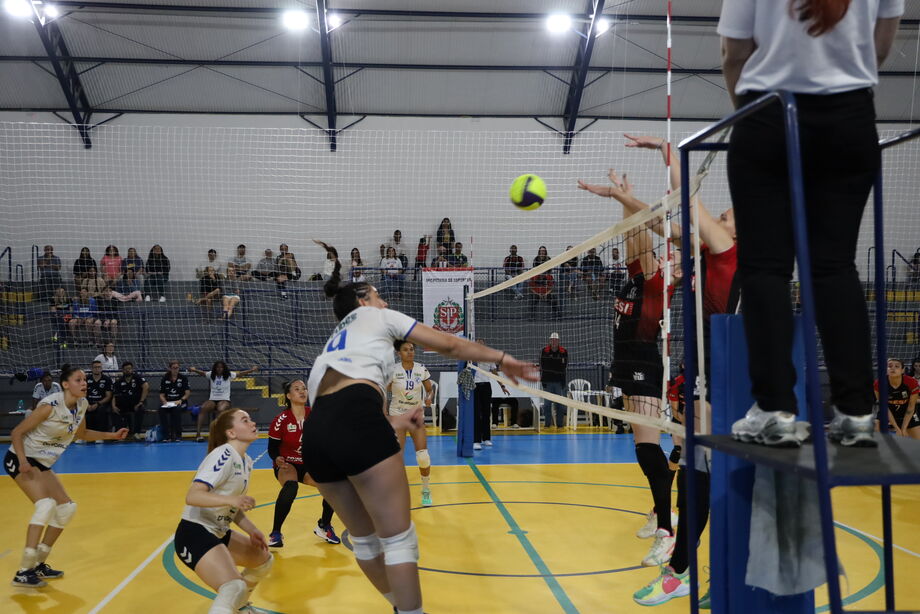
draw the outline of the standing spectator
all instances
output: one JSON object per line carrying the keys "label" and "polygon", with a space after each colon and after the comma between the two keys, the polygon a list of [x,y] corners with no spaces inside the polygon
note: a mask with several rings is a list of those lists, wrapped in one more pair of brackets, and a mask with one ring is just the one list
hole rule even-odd
{"label": "standing spectator", "polygon": [[403,270],[402,262],[397,256],[395,248],[389,247],[386,252],[386,257],[382,260],[380,265],[381,271],[381,289],[384,296],[391,299],[395,298],[400,299],[402,294]]}
{"label": "standing spectator", "polygon": [[227,264],[227,279],[221,284],[222,298],[222,319],[228,320],[232,317],[234,309],[241,299],[241,294],[240,287],[236,271],[235,263],[231,262]]}
{"label": "standing spectator", "polygon": [[127,255],[122,262],[121,273],[123,274],[130,270],[134,271],[135,276],[140,276],[144,274],[144,261],[139,256],[135,247],[129,247]]}
{"label": "standing spectator", "polygon": [[591,291],[594,300],[599,299],[599,288],[603,282],[603,272],[604,266],[601,258],[597,255],[596,248],[591,248],[586,255],[582,258],[580,267],[582,276],[587,286]]}
{"label": "standing spectator", "polygon": [[428,253],[430,248],[431,239],[431,235],[427,235],[420,238],[418,243],[415,261],[414,274],[413,280],[418,280],[419,269],[426,267]]}
{"label": "standing spectator", "polygon": [[405,245],[402,241],[402,232],[398,229],[394,231],[392,239],[387,244],[387,248],[391,247],[396,251],[396,256],[402,263],[404,269],[408,269],[408,260],[406,252]]}
{"label": "standing spectator", "polygon": [[287,246],[282,243],[283,252],[276,258],[276,284],[282,300],[287,300],[287,282],[300,280],[302,273],[293,254],[287,250]]}
{"label": "standing spectator", "polygon": [[463,244],[457,241],[454,246],[454,252],[447,257],[451,267],[467,267],[469,264],[467,256],[462,253]]}
{"label": "standing spectator", "polygon": [[209,266],[205,268],[203,276],[199,280],[199,298],[195,299],[191,293],[187,293],[187,299],[191,302],[202,307],[203,314],[205,321],[210,321],[211,315],[211,305],[214,300],[221,296],[221,289],[220,282],[213,268]]}
{"label": "standing spectator", "polygon": [[88,247],[83,247],[77,260],[75,260],[73,267],[74,284],[79,285],[89,272],[91,267],[94,271],[98,270],[96,261],[92,258],[91,253]]}
{"label": "standing spectator", "polygon": [[619,247],[613,247],[611,250],[611,263],[610,267],[611,271],[610,279],[611,285],[611,290],[614,294],[619,291],[626,278],[624,266],[621,261],[620,252]]}
{"label": "standing spectator", "polygon": [[[101,361],[95,359],[92,364],[91,371],[87,378],[87,388],[86,397],[88,404],[86,416],[87,427],[98,431],[111,432],[111,403],[113,396],[113,380],[103,372],[103,365]],[[101,444],[101,439],[96,441]]]}
{"label": "standing spectator", "polygon": [[140,302],[144,299],[140,288],[140,283],[136,277],[135,269],[128,269],[118,283],[116,292],[111,292],[113,296],[120,301],[125,302],[133,301]]}
{"label": "standing spectator", "polygon": [[103,370],[114,377],[119,370],[119,361],[115,353],[115,344],[112,342],[107,342],[103,347],[103,351],[95,357],[94,361],[99,361],[102,365]]}
{"label": "standing spectator", "polygon": [[447,248],[442,245],[438,245],[438,253],[436,257],[432,259],[431,266],[433,268],[449,268],[451,265],[448,256]]}
{"label": "standing spectator", "polygon": [[49,395],[62,392],[60,384],[54,381],[50,373],[46,369],[42,374],[40,380],[33,389],[32,398],[32,405],[31,409],[34,411],[42,399]]}
{"label": "standing spectator", "polygon": [[[102,323],[101,330],[108,333],[108,338],[113,341],[117,338],[118,318],[119,300],[115,298],[113,291],[107,287],[103,292],[102,296],[96,299],[99,311],[99,318]],[[117,371],[117,364],[115,368]]]}
{"label": "standing spectator", "polygon": [[79,298],[74,303],[72,307],[72,317],[69,324],[71,331],[71,335],[76,345],[80,340],[79,330],[83,329],[87,331],[86,338],[93,337],[98,344],[101,331],[101,322],[98,318],[98,309],[97,304],[94,298],[90,297],[87,290],[84,288],[80,290]]}
{"label": "standing spectator", "polygon": [[149,252],[146,264],[145,294],[146,294],[145,300],[149,302],[152,296],[159,296],[159,302],[166,302],[166,285],[169,280],[169,275],[171,266],[170,261],[165,255],[160,245],[154,245]]}
{"label": "standing spectator", "polygon": [[253,279],[251,262],[246,258],[246,247],[243,243],[237,246],[237,252],[235,256],[228,265],[231,263],[235,266],[237,278],[241,281],[249,281]]}
{"label": "standing spectator", "polygon": [[349,273],[349,278],[351,283],[365,282],[366,280],[363,270],[364,264],[362,260],[359,248],[355,247],[351,251],[350,255],[351,261],[351,265]]}
{"label": "standing spectator", "polygon": [[[560,345],[558,332],[553,332],[550,336],[549,344],[542,349],[540,357],[541,379],[541,386],[544,391],[561,396],[566,396],[566,372],[568,361],[567,349]],[[543,400],[542,407],[544,426],[548,429],[552,424],[555,417],[555,427],[563,428],[565,424],[566,405]]]}
{"label": "standing spectator", "polygon": [[107,281],[113,282],[121,276],[123,260],[117,247],[113,245],[106,246],[105,253],[100,262],[102,268],[101,272]]}
{"label": "standing spectator", "polygon": [[[481,450],[483,446],[492,448],[491,433],[491,379],[476,370],[474,378],[474,437],[473,450]],[[496,363],[477,362],[477,367],[496,375],[499,371]],[[508,391],[504,385],[500,383],[500,387],[507,396]],[[485,345],[485,339],[477,339],[478,343]]]}
{"label": "standing spectator", "polygon": [[40,295],[39,300],[46,300],[51,294],[54,288],[62,286],[61,267],[61,261],[59,257],[53,254],[53,245],[45,245],[43,255],[37,258],[36,263],[39,273]]}
{"label": "standing spectator", "polygon": [[149,393],[149,385],[143,377],[134,374],[134,364],[126,360],[122,365],[122,375],[115,380],[113,386],[113,422],[117,422],[118,428],[128,428],[136,440],[144,439],[143,426],[146,399]]}
{"label": "standing spectator", "polygon": [[266,249],[264,252],[264,256],[258,263],[255,270],[252,272],[254,278],[263,281],[272,280],[276,275],[276,270],[275,261],[273,257],[273,253],[271,249]]}
{"label": "standing spectator", "polygon": [[196,433],[196,441],[200,443],[204,441],[200,434],[205,422],[210,423],[210,418],[212,414],[221,412],[230,408],[231,382],[238,377],[245,376],[258,371],[258,367],[254,366],[247,370],[236,372],[230,371],[225,362],[218,359],[209,371],[205,371],[192,367],[187,368],[190,372],[207,377],[210,385],[209,399],[202,404],[198,415]]}
{"label": "standing spectator", "polygon": [[187,406],[187,402],[191,392],[187,377],[179,372],[180,364],[178,360],[169,360],[168,369],[161,379],[159,391],[160,407],[158,411],[163,438],[163,442],[182,441],[182,415]]}
{"label": "standing spectator", "polygon": [[224,272],[224,268],[218,260],[218,252],[214,249],[209,249],[207,253],[207,259],[200,266],[196,268],[196,277],[200,279],[205,276],[207,269],[211,268],[216,276],[219,278],[223,276]]}
{"label": "standing spectator", "polygon": [[79,284],[79,289],[86,289],[89,295],[93,298],[97,298],[101,296],[103,292],[108,286],[108,281],[98,274],[95,267],[89,267]]}
{"label": "standing spectator", "polygon": [[436,241],[439,247],[444,245],[446,252],[449,252],[453,247],[455,242],[455,238],[450,219],[445,217],[442,221],[436,233]]}
{"label": "standing spectator", "polygon": [[[509,255],[504,258],[503,265],[505,280],[515,277],[523,272],[524,268],[524,261],[522,257],[517,254],[517,245],[511,245],[509,249]],[[515,300],[522,300],[524,283],[522,282],[512,286],[513,295]]]}

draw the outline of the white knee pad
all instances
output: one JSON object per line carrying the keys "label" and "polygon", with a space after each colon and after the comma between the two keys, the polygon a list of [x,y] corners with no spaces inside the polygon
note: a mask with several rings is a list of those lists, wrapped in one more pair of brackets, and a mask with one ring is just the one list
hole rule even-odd
{"label": "white knee pad", "polygon": [[31,525],[45,526],[50,522],[54,513],[56,504],[55,500],[52,498],[43,498],[38,500],[34,504],[34,512],[30,522]]}
{"label": "white knee pad", "polygon": [[426,449],[416,451],[416,455],[417,463],[420,469],[425,469],[430,468],[431,462],[429,453],[427,449]]}
{"label": "white knee pad", "polygon": [[274,557],[270,554],[268,560],[256,567],[248,568],[244,568],[241,574],[245,582],[252,588],[268,575],[273,565]]}
{"label": "white knee pad", "polygon": [[70,522],[76,511],[77,505],[75,502],[68,502],[66,503],[55,505],[54,513],[48,525],[55,528],[63,529]]}
{"label": "white knee pad", "polygon": [[353,552],[357,560],[372,560],[377,558],[383,551],[380,540],[376,534],[360,537],[351,535],[350,540],[353,546]]}
{"label": "white knee pad", "polygon": [[394,565],[406,563],[417,563],[419,558],[418,541],[414,523],[410,523],[410,527],[402,533],[390,537],[380,538],[386,565]]}
{"label": "white knee pad", "polygon": [[236,614],[237,611],[244,603],[248,593],[246,582],[241,579],[235,579],[222,584],[219,588],[213,603],[209,610],[209,614]]}

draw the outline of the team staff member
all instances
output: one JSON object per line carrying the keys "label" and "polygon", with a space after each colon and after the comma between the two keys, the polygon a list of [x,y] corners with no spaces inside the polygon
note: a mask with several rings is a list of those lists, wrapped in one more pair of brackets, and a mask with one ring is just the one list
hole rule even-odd
{"label": "team staff member", "polygon": [[182,441],[182,413],[187,407],[187,402],[191,393],[187,377],[179,372],[180,364],[178,360],[171,360],[168,365],[168,370],[161,379],[159,393],[160,407],[158,411],[163,438],[163,442]]}
{"label": "team staff member", "polygon": [[[916,406],[920,389],[920,385],[916,379],[904,374],[904,362],[898,359],[890,358],[887,363],[888,385],[888,413],[891,429],[898,434],[920,440],[920,417],[916,412]],[[879,383],[877,379],[874,384],[876,398],[878,398]]]}
{"label": "team staff member", "polygon": [[[473,450],[481,450],[483,446],[492,447],[491,434],[491,420],[492,380],[477,370],[474,376],[473,407],[474,431]],[[480,362],[476,365],[485,371],[496,374],[500,371],[496,363]],[[504,385],[499,383],[503,392],[507,395],[508,391]],[[485,345],[485,339],[480,339],[476,342]]]}
{"label": "team staff member", "polygon": [[[395,340],[394,347],[400,359],[398,363],[394,365],[389,386],[392,398],[388,408],[389,415],[393,416],[408,413],[420,407],[431,408],[433,387],[430,374],[425,366],[415,362],[415,344],[405,340]],[[427,436],[423,420],[422,426],[410,430],[422,482],[422,506],[432,506],[430,486],[431,461],[427,446]],[[396,429],[401,449],[405,446],[406,430]]]}
{"label": "team staff member", "polygon": [[14,586],[32,588],[46,586],[44,580],[60,578],[65,572],[53,569],[45,562],[51,549],[76,512],[76,504],[70,498],[52,468],[54,464],[75,438],[86,440],[124,439],[128,429],[121,429],[115,433],[106,433],[87,429],[84,418],[88,406],[86,376],[80,368],[63,365],[59,381],[63,390],[43,398],[36,409],[14,428],[11,434],[12,445],[4,457],[4,469],[34,505],[34,512],[28,526],[25,547],[18,570],[12,582]]}
{"label": "team staff member", "polygon": [[121,426],[128,427],[128,414],[131,415],[130,429],[135,439],[144,439],[143,423],[145,408],[144,404],[149,393],[149,383],[142,377],[134,374],[134,366],[132,362],[126,360],[122,365],[122,375],[114,381],[113,392],[114,398],[113,411],[117,418],[113,418]]}
{"label": "team staff member", "polygon": [[[94,430],[106,432],[110,430],[110,421],[111,403],[113,396],[113,381],[109,376],[103,373],[103,363],[96,359],[91,365],[91,373],[87,381],[87,425]],[[101,443],[102,439],[96,442]]]}
{"label": "team staff member", "polygon": [[[272,460],[275,477],[282,486],[277,498],[275,506],[273,527],[269,537],[269,546],[273,548],[283,548],[283,540],[282,527],[296,497],[300,483],[316,486],[304,467],[301,450],[303,423],[309,417],[310,409],[307,405],[307,393],[305,383],[299,379],[284,384],[283,390],[287,409],[275,417],[269,430],[268,453]],[[322,515],[314,529],[314,534],[328,543],[339,544],[340,540],[335,533],[331,524],[333,509],[324,498],[322,504]]]}
{"label": "team staff member", "polygon": [[[568,361],[568,351],[560,345],[558,332],[553,332],[550,336],[549,344],[542,349],[540,357],[541,381],[541,386],[544,391],[561,396],[566,396],[566,372]],[[564,420],[566,409],[564,405],[542,400],[542,410],[545,429],[552,425],[554,417],[556,428],[565,427]]]}

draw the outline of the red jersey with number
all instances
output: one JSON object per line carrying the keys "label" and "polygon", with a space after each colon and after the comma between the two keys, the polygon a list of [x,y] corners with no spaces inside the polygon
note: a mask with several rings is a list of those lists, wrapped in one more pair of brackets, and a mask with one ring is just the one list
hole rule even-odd
{"label": "red jersey with number", "polygon": [[[903,374],[901,384],[897,387],[891,386],[889,379],[888,396],[888,408],[899,420],[903,420],[903,416],[908,406],[911,397],[920,394],[920,383],[912,377]],[[874,389],[877,395],[879,388],[879,381],[875,380],[874,385]]]}
{"label": "red jersey with number", "polygon": [[702,304],[704,317],[707,321],[711,315],[733,313],[737,307],[740,294],[736,278],[738,262],[737,257],[737,243],[724,252],[714,255],[707,246],[702,246],[701,253],[703,264],[703,276],[704,280]]}
{"label": "red jersey with number", "polygon": [[[301,448],[302,444],[302,432],[303,422],[298,420],[290,409],[286,409],[273,420],[269,432],[269,438],[279,440],[280,444],[279,455],[287,462],[293,464],[303,464]],[[304,419],[309,416],[310,408],[307,406]]]}
{"label": "red jersey with number", "polygon": [[[629,280],[616,296],[614,304],[615,350],[617,344],[641,342],[652,343],[656,342],[661,331],[660,322],[663,316],[663,299],[664,277],[660,268],[651,278],[646,278],[638,259],[627,264]],[[673,296],[674,288],[672,285],[669,289],[669,297]]]}

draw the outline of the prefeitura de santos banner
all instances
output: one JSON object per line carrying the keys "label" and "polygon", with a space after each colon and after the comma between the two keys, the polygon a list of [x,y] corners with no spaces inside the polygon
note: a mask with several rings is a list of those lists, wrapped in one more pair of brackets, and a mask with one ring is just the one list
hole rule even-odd
{"label": "prefeitura de santos banner", "polygon": [[465,320],[464,297],[464,286],[469,292],[473,292],[473,268],[425,268],[423,272],[423,303],[424,323],[438,330],[453,334],[463,334]]}

